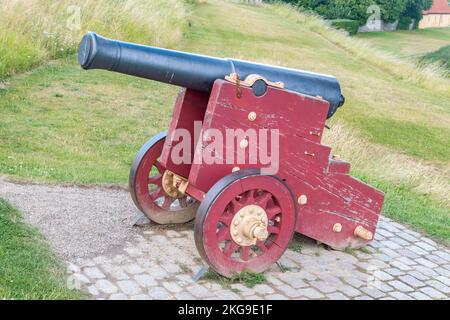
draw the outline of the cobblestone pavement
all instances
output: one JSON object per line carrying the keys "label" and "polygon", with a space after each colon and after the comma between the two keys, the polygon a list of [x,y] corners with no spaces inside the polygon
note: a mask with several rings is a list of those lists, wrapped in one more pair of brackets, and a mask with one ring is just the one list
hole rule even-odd
{"label": "cobblestone pavement", "polygon": [[13,203],[23,212],[27,220],[39,228],[53,249],[68,265],[68,286],[78,287],[95,299],[450,299],[450,250],[421,235],[389,219],[382,217],[374,241],[364,249],[350,252],[332,251],[310,239],[296,235],[280,262],[265,273],[267,281],[252,288],[239,283],[232,284],[210,280],[194,282],[192,278],[203,266],[194,244],[192,224],[180,226],[163,227],[151,224],[140,227],[131,227],[137,211],[126,191],[108,189],[16,184],[0,179],[0,195]]}
{"label": "cobblestone pavement", "polygon": [[71,278],[94,298],[101,299],[403,299],[448,299],[450,295],[450,251],[438,245],[433,241],[386,218],[382,218],[375,241],[369,246],[360,251],[346,252],[331,251],[309,239],[299,236],[295,237],[290,248],[279,261],[279,265],[275,265],[266,273],[267,283],[259,284],[251,289],[240,283],[233,284],[216,282],[212,280],[201,280],[196,283],[191,279],[202,266],[202,262],[196,250],[191,228],[184,227],[162,229],[154,226],[145,226],[140,234],[113,253],[99,256],[89,259],[79,259],[70,264],[69,269],[72,274]]}

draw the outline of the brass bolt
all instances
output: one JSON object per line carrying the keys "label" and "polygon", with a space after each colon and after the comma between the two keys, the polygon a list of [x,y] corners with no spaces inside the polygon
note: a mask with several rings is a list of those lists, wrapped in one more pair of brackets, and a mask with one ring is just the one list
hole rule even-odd
{"label": "brass bolt", "polygon": [[257,116],[256,112],[250,112],[248,115],[249,122],[250,121],[255,121]]}
{"label": "brass bolt", "polygon": [[362,226],[357,226],[354,231],[354,235],[361,238],[362,239],[367,241],[371,241],[373,238],[373,233],[366,229]]}
{"label": "brass bolt", "polygon": [[240,148],[243,149],[247,148],[249,144],[248,140],[246,139],[244,139],[240,141]]}
{"label": "brass bolt", "polygon": [[301,195],[298,199],[298,203],[301,205],[306,205],[307,203],[307,196],[305,195]]}
{"label": "brass bolt", "polygon": [[237,225],[239,224],[239,219],[238,219],[234,221],[234,224]]}
{"label": "brass bolt", "polygon": [[341,159],[340,155],[333,155],[333,160],[337,160],[337,161],[341,160]]}
{"label": "brass bolt", "polygon": [[340,223],[336,223],[335,225],[334,223],[333,230],[335,233],[340,233],[342,230],[342,225]]}

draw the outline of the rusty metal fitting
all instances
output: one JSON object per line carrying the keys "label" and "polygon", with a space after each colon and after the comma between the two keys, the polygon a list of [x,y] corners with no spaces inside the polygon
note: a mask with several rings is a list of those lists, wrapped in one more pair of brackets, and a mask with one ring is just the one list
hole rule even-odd
{"label": "rusty metal fitting", "polygon": [[342,230],[342,225],[339,223],[335,223],[333,226],[333,232],[338,233],[340,233]]}
{"label": "rusty metal fitting", "polygon": [[355,236],[367,241],[371,241],[373,238],[373,233],[362,226],[359,226],[355,228],[354,233]]}

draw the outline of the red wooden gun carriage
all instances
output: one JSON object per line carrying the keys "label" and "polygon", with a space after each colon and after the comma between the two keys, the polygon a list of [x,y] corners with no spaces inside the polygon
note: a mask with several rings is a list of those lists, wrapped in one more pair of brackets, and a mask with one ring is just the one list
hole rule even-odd
{"label": "red wooden gun carriage", "polygon": [[221,59],[110,40],[89,32],[80,43],[79,62],[84,69],[104,69],[172,84],[184,87],[177,99],[169,129],[151,138],[140,150],[132,166],[129,181],[131,195],[137,207],[153,221],[162,224],[187,222],[195,218],[195,242],[201,256],[214,270],[225,276],[245,270],[262,272],[279,259],[286,249],[294,233],[298,232],[340,250],[363,247],[373,239],[384,198],[383,193],[349,175],[350,164],[332,155],[330,147],[320,144],[326,122],[344,102],[338,81],[330,76],[230,59]]}

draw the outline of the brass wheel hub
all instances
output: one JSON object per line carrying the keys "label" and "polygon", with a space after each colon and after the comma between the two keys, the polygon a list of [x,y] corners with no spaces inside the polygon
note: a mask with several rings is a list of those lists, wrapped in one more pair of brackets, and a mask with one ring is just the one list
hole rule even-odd
{"label": "brass wheel hub", "polygon": [[268,217],[264,209],[257,205],[247,205],[238,211],[233,218],[232,221],[230,230],[233,241],[242,246],[248,246],[255,245],[259,241],[263,241],[267,239],[269,235],[268,230]]}
{"label": "brass wheel hub", "polygon": [[165,193],[169,196],[173,198],[181,198],[185,196],[184,193],[180,192],[178,187],[181,182],[177,175],[176,175],[172,172],[168,170],[166,170],[163,175],[162,180],[162,187]]}

